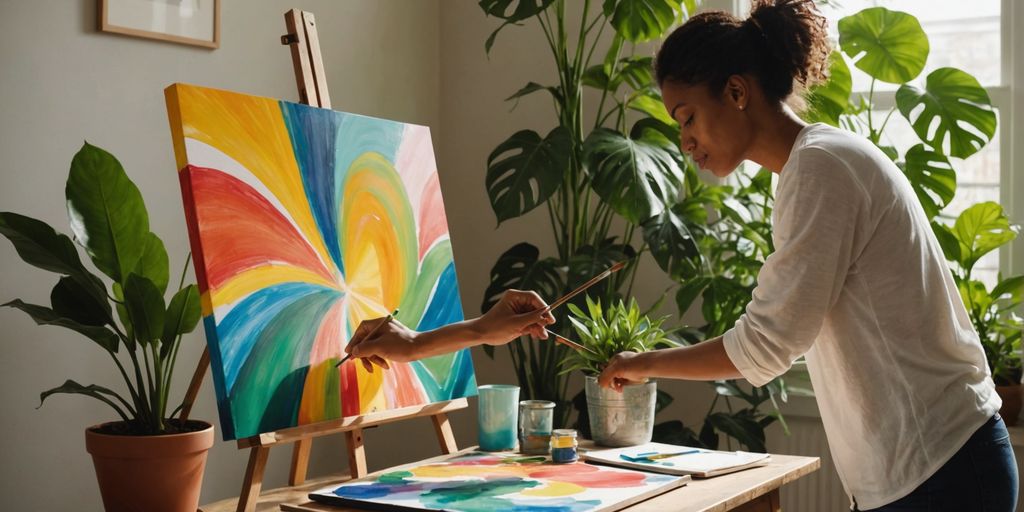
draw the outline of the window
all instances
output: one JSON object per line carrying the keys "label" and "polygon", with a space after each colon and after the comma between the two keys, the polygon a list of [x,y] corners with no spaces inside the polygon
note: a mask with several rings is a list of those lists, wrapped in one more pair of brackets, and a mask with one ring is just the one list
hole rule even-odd
{"label": "window", "polygon": [[[863,9],[878,6],[911,14],[917,18],[929,39],[930,49],[925,68],[915,82],[921,82],[933,70],[943,67],[956,67],[974,75],[988,91],[993,103],[999,110],[1000,129],[1007,125],[1010,118],[1005,96],[1002,50],[1002,0],[975,0],[968,5],[956,0],[831,0],[820,7],[822,12],[828,18],[830,34],[838,41],[838,21]],[[957,194],[940,215],[940,221],[949,224],[967,207],[981,201],[997,201],[1009,211],[1009,194],[1003,195],[1002,129],[982,151],[964,160],[950,158],[957,172]],[[893,115],[886,129],[887,143],[904,151],[917,140],[908,122],[898,114]],[[1001,265],[999,251],[992,251],[977,264],[978,277],[991,287],[997,280]],[[873,113],[876,119],[883,120],[889,108],[895,105],[894,94],[898,85],[875,82],[875,104],[885,110]],[[851,65],[854,81],[854,94],[868,92],[871,78]]]}

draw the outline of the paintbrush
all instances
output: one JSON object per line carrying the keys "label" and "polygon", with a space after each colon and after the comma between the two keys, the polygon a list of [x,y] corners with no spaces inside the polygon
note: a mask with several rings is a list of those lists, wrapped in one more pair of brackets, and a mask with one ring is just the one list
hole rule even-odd
{"label": "paintbrush", "polygon": [[567,294],[561,297],[546,307],[544,312],[549,312],[568,301],[570,299],[613,273],[625,267],[627,261],[620,261],[615,264]]}
{"label": "paintbrush", "polygon": [[550,330],[546,329],[544,330],[550,335],[554,336],[557,342],[565,345],[578,351],[586,351],[594,355],[598,355],[595,351],[579,343],[570,340]]}
{"label": "paintbrush", "polygon": [[[387,315],[382,322],[381,322],[362,339],[367,339],[371,337],[380,329],[385,325],[389,323],[398,313],[399,309],[396,308],[391,314]],[[335,367],[339,367],[348,360],[352,357],[352,354],[348,354],[339,361],[339,362],[335,364]]]}

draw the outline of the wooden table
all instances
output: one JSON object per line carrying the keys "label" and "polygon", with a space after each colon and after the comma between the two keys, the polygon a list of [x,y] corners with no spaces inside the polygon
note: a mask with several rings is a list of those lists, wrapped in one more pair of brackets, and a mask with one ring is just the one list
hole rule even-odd
{"label": "wooden table", "polygon": [[[772,460],[768,465],[708,479],[695,479],[685,486],[647,500],[627,508],[628,512],[661,512],[665,511],[696,512],[779,512],[780,508],[779,487],[819,469],[821,461],[815,457],[772,455]],[[283,488],[269,491],[260,496],[256,512],[278,512],[282,505],[289,505],[285,510],[305,512],[336,512],[358,510],[328,506],[312,502],[306,497],[310,492],[348,480],[348,476],[339,474],[312,480],[300,486]],[[230,499],[201,507],[200,512],[234,512],[237,499]]]}

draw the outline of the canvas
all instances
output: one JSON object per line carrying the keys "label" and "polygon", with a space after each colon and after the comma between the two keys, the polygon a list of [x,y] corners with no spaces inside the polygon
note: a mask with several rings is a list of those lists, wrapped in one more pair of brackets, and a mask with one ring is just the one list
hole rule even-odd
{"label": "canvas", "polygon": [[468,452],[401,467],[378,475],[330,487],[310,494],[311,500],[335,505],[384,510],[444,510],[472,512],[499,511],[538,512],[550,511],[569,512],[598,511],[606,512],[617,510],[683,485],[690,480],[689,476],[669,476],[581,463],[555,464],[543,457],[527,457],[479,452]]}
{"label": "canvas", "polygon": [[475,395],[475,380],[469,350],[410,363],[392,363],[389,371],[366,372],[354,359],[335,369],[348,340],[362,320],[385,316],[398,307],[397,322],[421,331],[463,320],[446,217],[428,128],[271,99],[176,83],[165,90],[186,218],[203,309],[204,322],[224,439],[234,439],[306,424]]}

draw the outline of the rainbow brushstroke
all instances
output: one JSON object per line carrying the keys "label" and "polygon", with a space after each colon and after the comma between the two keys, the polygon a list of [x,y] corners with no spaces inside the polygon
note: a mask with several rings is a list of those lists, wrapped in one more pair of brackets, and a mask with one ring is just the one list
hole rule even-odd
{"label": "rainbow brushstroke", "polygon": [[684,484],[690,478],[653,474],[581,463],[557,464],[532,458],[509,457],[480,452],[470,452],[438,462],[410,465],[381,475],[330,487],[310,494],[313,500],[341,506],[362,506],[410,509],[468,511],[547,511],[576,512],[616,509],[618,504],[664,492]]}
{"label": "rainbow brushstroke", "polygon": [[390,371],[369,373],[356,363],[333,367],[343,354],[343,347],[361,321],[382,316],[399,307],[398,322],[423,331],[463,319],[444,207],[428,128],[196,86],[174,84],[165,90],[184,204],[199,286],[224,439],[240,438],[299,425],[475,395],[475,378],[468,350],[407,364],[392,362]]}

